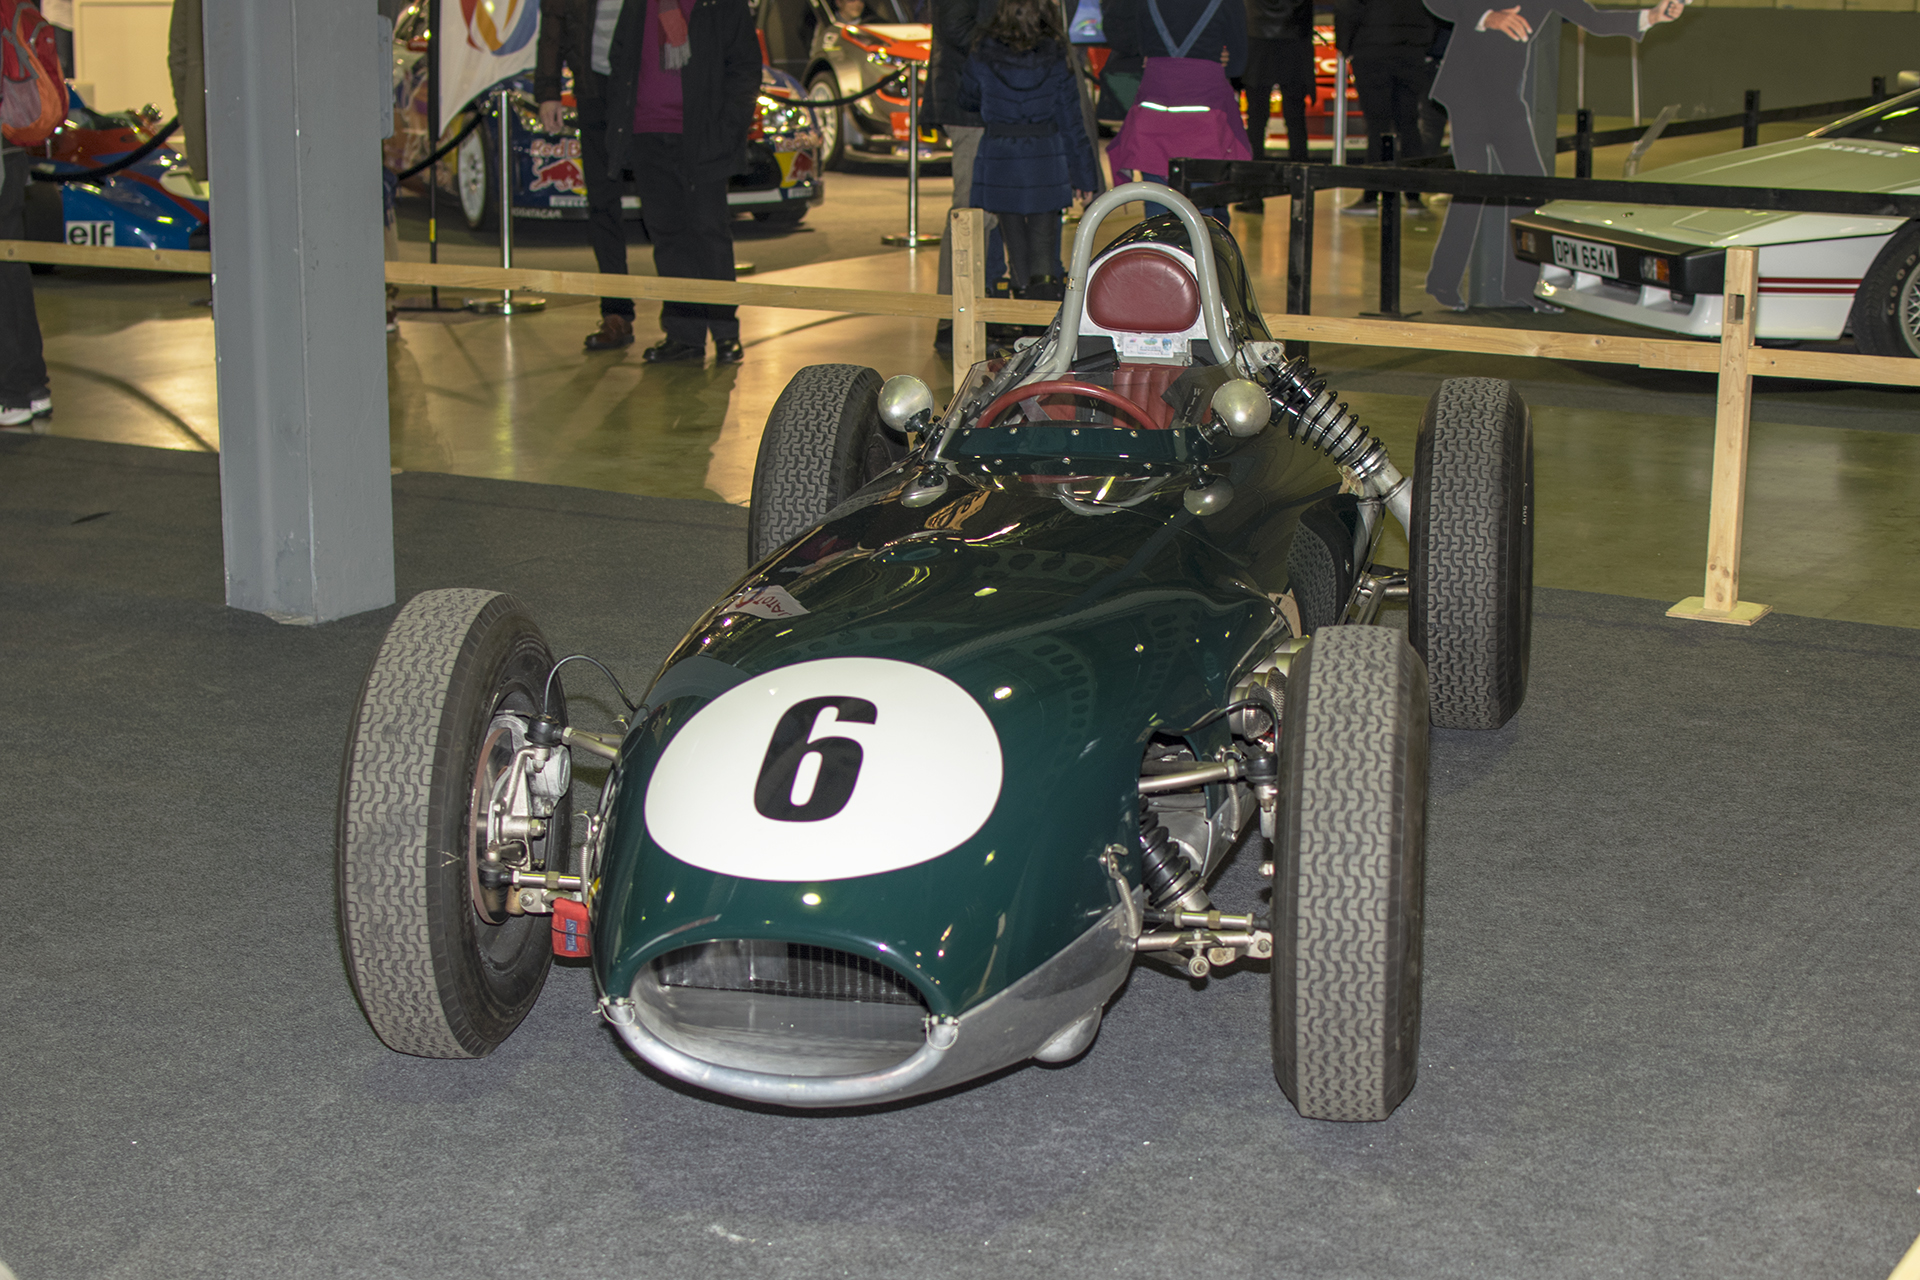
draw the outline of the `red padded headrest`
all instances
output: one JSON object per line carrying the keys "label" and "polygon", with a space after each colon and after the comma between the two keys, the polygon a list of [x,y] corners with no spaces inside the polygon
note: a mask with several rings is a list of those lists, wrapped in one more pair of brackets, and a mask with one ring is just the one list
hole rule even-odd
{"label": "red padded headrest", "polygon": [[1167,254],[1148,247],[1134,245],[1106,258],[1097,265],[1086,293],[1086,313],[1099,327],[1112,331],[1147,333],[1181,333],[1190,329],[1199,318],[1201,302],[1198,285],[1183,264]]}

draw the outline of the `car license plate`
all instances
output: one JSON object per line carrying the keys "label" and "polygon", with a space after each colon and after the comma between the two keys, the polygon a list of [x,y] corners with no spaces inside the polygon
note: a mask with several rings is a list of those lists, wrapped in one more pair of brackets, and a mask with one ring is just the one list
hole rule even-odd
{"label": "car license plate", "polygon": [[1617,279],[1619,274],[1615,247],[1554,235],[1552,239],[1553,257],[1556,265],[1574,270]]}

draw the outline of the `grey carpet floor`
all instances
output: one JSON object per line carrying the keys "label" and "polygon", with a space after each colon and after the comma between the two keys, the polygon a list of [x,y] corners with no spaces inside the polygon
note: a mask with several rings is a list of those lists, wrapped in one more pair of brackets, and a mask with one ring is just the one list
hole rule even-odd
{"label": "grey carpet floor", "polygon": [[[1656,602],[1555,591],[1540,593],[1530,700],[1504,732],[1435,736],[1425,1029],[1419,1086],[1383,1125],[1310,1123],[1287,1107],[1269,1074],[1266,974],[1252,969],[1198,984],[1138,968],[1088,1056],[1064,1068],[1027,1067],[911,1106],[802,1116],[733,1105],[665,1083],[638,1066],[594,1018],[587,972],[558,968],[529,1022],[488,1060],[438,1063],[392,1055],[366,1029],[344,979],[332,921],[332,809],[349,707],[391,610],[307,629],[224,609],[213,460],[81,441],[0,439],[0,655],[12,728],[0,742],[8,918],[0,939],[0,1255],[21,1279],[154,1276],[938,1277],[957,1276],[1885,1276],[1920,1229],[1916,758],[1920,633],[1778,616],[1749,631],[1667,621]],[[525,598],[560,649],[592,651],[642,686],[681,628],[738,574],[744,516],[719,506],[420,474],[394,479],[400,590],[485,584]],[[1233,865],[1218,898],[1251,902],[1255,868]]]}

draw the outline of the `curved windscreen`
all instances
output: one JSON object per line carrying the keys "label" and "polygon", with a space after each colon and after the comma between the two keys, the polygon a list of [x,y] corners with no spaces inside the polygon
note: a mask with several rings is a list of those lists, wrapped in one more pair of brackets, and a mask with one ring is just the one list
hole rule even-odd
{"label": "curved windscreen", "polygon": [[1839,139],[1861,139],[1906,146],[1920,146],[1920,90],[1915,90],[1813,131],[1809,136]]}

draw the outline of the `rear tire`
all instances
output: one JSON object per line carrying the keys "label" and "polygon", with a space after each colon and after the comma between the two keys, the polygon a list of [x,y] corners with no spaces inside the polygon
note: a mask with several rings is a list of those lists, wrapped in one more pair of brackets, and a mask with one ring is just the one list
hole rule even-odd
{"label": "rear tire", "polygon": [[492,229],[498,225],[498,180],[493,171],[496,142],[490,142],[490,128],[483,124],[463,140],[455,152],[455,188],[462,213],[470,231]]}
{"label": "rear tire", "polygon": [[[503,1042],[534,1005],[551,964],[550,924],[545,916],[514,916],[490,926],[477,913],[466,855],[476,764],[489,728],[498,712],[534,713],[553,663],[547,645],[526,610],[511,597],[478,589],[426,591],[409,602],[394,619],[371,666],[356,709],[341,785],[336,866],[340,925],[349,976],[366,1017],[381,1041],[399,1052],[434,1058],[482,1057]],[[553,856],[564,865],[570,844],[571,799],[563,796],[533,859]],[[565,721],[564,701],[556,681],[554,712]]]}
{"label": "rear tire", "polygon": [[1429,740],[1425,670],[1417,654],[1395,630],[1358,626],[1332,628],[1314,637],[1291,665],[1283,731],[1284,820],[1274,862],[1273,1055],[1275,1074],[1285,1095],[1308,1119],[1384,1121],[1411,1090],[1417,1076],[1421,997],[1425,829]]}
{"label": "rear tire", "polygon": [[1529,670],[1533,544],[1533,459],[1530,414],[1511,384],[1496,378],[1447,379],[1430,402],[1418,435],[1412,503],[1409,638],[1427,665],[1432,695],[1431,723],[1442,728],[1496,729],[1512,717],[1524,700]]}
{"label": "rear tire", "polygon": [[748,532],[749,563],[756,564],[819,522],[832,509],[905,456],[905,446],[887,433],[876,406],[882,380],[875,370],[861,366],[838,364],[805,367],[792,378],[770,412],[761,440],[750,497]]}
{"label": "rear tire", "polygon": [[1909,223],[1896,232],[1882,249],[1861,281],[1852,310],[1851,325],[1857,348],[1863,354],[1909,358],[1920,356],[1920,225]]}

